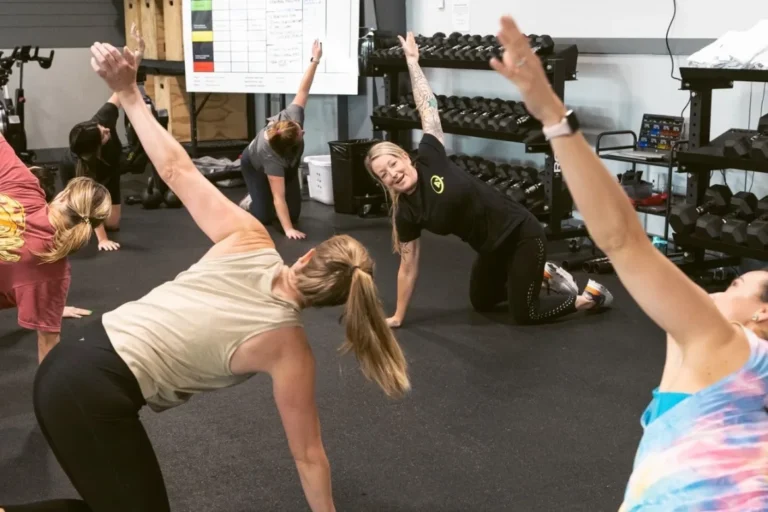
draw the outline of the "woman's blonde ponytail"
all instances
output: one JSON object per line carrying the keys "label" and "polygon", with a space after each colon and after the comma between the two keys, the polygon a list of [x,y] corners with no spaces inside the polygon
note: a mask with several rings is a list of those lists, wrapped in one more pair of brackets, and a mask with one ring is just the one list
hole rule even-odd
{"label": "woman's blonde ponytail", "polygon": [[363,374],[378,385],[389,397],[400,397],[410,389],[406,359],[391,329],[386,322],[386,317],[379,298],[373,275],[374,263],[367,251],[358,241],[347,235],[336,235],[317,246],[312,257],[296,274],[296,284],[303,297],[304,306],[319,307],[345,305],[345,317],[346,338],[340,349],[343,353],[352,352],[360,364]]}
{"label": "woman's blonde ponytail", "polygon": [[352,352],[360,363],[363,374],[381,387],[389,397],[401,397],[411,388],[407,372],[407,363],[404,355],[390,328],[386,322],[386,317],[378,296],[377,290],[372,276],[357,267],[353,272],[350,289],[345,311],[346,339],[342,347],[342,352]]}
{"label": "woman's blonde ponytail", "polygon": [[94,228],[102,224],[110,216],[112,204],[110,195],[106,188],[89,178],[78,177],[71,180],[63,191],[56,196],[49,206],[49,220],[55,231],[53,239],[47,251],[36,254],[42,263],[52,263],[61,259],[78,250],[88,243],[93,233]]}

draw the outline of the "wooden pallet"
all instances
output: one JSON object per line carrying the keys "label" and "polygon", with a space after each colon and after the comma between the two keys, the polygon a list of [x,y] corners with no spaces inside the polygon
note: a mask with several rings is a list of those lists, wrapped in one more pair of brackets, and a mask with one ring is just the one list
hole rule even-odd
{"label": "wooden pallet", "polygon": [[[179,61],[184,61],[182,14],[182,0],[124,0],[126,40],[129,46],[133,46],[130,34],[131,25],[135,22],[143,36],[146,44],[144,58],[149,59]],[[246,95],[231,93],[222,94],[213,93],[198,116],[198,141],[246,139],[248,134],[247,126]],[[190,107],[184,77],[170,76],[148,76],[145,84],[148,95],[154,100],[158,109],[167,109],[169,113],[169,132],[180,142],[191,142]],[[198,109],[204,94],[198,94]]]}

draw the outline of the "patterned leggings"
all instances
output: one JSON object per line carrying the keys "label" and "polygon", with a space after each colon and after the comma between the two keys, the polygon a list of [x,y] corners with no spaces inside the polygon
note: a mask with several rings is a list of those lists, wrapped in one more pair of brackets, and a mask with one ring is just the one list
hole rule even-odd
{"label": "patterned leggings", "polygon": [[555,295],[539,298],[546,260],[546,240],[543,230],[538,223],[526,222],[524,226],[511,235],[493,252],[479,254],[472,268],[470,287],[470,301],[477,312],[488,312],[504,301],[508,301],[510,311],[517,324],[537,324],[549,322],[575,312],[576,296]]}

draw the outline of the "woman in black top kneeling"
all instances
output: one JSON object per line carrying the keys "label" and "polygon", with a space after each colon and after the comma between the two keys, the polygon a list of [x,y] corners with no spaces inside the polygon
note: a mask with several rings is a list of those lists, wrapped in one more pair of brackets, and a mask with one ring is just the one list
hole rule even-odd
{"label": "woman in black top kneeling", "polygon": [[[112,94],[108,101],[102,106],[90,120],[79,123],[72,128],[69,137],[69,149],[58,167],[64,188],[73,177],[89,177],[106,187],[111,196],[112,208],[109,218],[101,225],[94,230],[97,237],[99,250],[113,251],[119,249],[119,244],[108,239],[107,230],[114,231],[119,230],[121,211],[121,192],[120,183],[122,172],[121,168],[123,148],[117,133],[117,124],[121,107],[117,94]],[[132,52],[137,60],[137,67],[141,62],[146,44],[133,23],[131,30],[131,34],[138,48]]]}
{"label": "woman in black top kneeling", "polygon": [[[460,169],[446,155],[436,100],[418,63],[418,50],[413,35],[409,33],[406,41],[401,38],[412,82],[413,93],[420,115],[424,133],[414,165],[406,151],[391,142],[382,142],[371,148],[366,159],[367,168],[387,189],[393,200],[393,239],[395,250],[402,255],[398,279],[397,311],[387,322],[394,327],[401,326],[416,281],[420,248],[419,238],[422,229],[441,235],[455,234],[479,253],[471,272],[470,301],[476,311],[487,312],[506,300],[516,323],[527,324],[547,322],[578,311],[610,306],[613,297],[603,286],[591,280],[581,295],[572,276],[562,269],[546,261],[546,239],[544,229],[533,214],[522,205]],[[551,289],[564,295],[538,298],[543,278]]]}
{"label": "woman in black top kneeling", "polygon": [[116,133],[116,126],[119,116],[120,103],[115,93],[110,98],[89,121],[79,123],[73,127],[70,133],[70,147],[59,166],[59,171],[64,188],[72,178],[83,176],[89,177],[106,187],[111,197],[112,209],[109,218],[101,225],[94,230],[98,239],[99,250],[113,251],[119,249],[119,244],[110,240],[107,235],[107,229],[114,231],[119,229],[121,210],[121,190],[120,186],[122,145]]}

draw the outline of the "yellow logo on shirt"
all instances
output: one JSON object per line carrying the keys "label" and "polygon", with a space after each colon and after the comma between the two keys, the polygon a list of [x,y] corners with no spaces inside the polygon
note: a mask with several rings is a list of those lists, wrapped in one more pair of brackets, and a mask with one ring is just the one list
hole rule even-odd
{"label": "yellow logo on shirt", "polygon": [[433,189],[437,194],[441,194],[444,190],[444,181],[442,177],[435,175],[433,175],[430,180],[430,183]]}
{"label": "yellow logo on shirt", "polygon": [[24,246],[24,241],[22,237],[26,227],[26,219],[24,207],[17,201],[6,195],[0,194],[0,261],[14,263],[20,261],[20,255],[11,251],[17,251]]}

